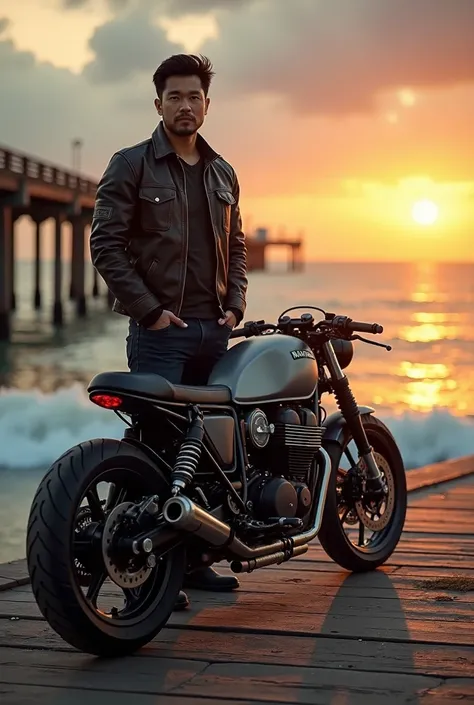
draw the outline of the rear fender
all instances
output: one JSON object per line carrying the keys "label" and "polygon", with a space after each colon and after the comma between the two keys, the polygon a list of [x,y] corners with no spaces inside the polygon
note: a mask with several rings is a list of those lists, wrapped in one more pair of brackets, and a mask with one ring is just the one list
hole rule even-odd
{"label": "rear fender", "polygon": [[125,435],[122,439],[122,442],[127,443],[137,448],[147,455],[153,464],[169,479],[170,479],[173,469],[166,461],[162,459],[160,455],[149,446],[138,439],[130,436]]}
{"label": "rear fender", "polygon": [[[338,411],[327,417],[323,423],[323,425],[326,429],[323,438],[323,447],[327,443],[336,442],[343,448],[344,434],[345,428],[347,424],[346,420],[340,411]],[[358,406],[359,413],[362,415],[367,414],[372,414],[376,411],[372,407],[364,406]]]}

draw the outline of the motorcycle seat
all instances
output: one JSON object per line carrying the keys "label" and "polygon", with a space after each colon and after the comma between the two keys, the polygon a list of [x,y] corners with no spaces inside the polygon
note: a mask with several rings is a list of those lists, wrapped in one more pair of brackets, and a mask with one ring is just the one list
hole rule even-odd
{"label": "motorcycle seat", "polygon": [[223,385],[198,386],[173,384],[163,377],[152,373],[134,373],[117,371],[99,373],[93,377],[88,387],[88,393],[116,393],[133,394],[150,398],[151,397],[161,401],[170,401],[178,403],[207,404],[228,404],[231,400],[231,392],[229,388]]}

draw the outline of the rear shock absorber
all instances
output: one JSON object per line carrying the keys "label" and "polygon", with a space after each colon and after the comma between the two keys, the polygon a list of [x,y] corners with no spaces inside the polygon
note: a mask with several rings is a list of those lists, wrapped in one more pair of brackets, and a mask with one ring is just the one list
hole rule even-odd
{"label": "rear shock absorber", "polygon": [[192,407],[190,415],[190,421],[187,433],[178,453],[173,470],[172,477],[172,494],[176,495],[183,490],[192,482],[200,460],[204,433],[203,415],[199,407]]}

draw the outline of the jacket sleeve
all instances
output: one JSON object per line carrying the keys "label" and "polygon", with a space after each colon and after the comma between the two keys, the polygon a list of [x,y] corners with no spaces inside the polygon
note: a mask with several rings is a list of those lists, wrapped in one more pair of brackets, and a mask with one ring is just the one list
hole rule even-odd
{"label": "jacket sleeve", "polygon": [[245,242],[245,236],[242,230],[242,221],[239,202],[240,196],[240,189],[237,177],[235,175],[233,191],[235,202],[231,207],[231,217],[229,241],[229,257],[228,280],[227,294],[225,304],[226,310],[232,310],[236,315],[238,323],[242,320],[246,307],[246,296],[248,284],[247,273],[247,250]]}
{"label": "jacket sleeve", "polygon": [[132,265],[127,251],[136,208],[137,196],[137,176],[129,160],[122,153],[115,153],[111,159],[98,185],[90,237],[90,249],[92,262],[113,294],[120,302],[131,317],[139,322],[157,320],[162,311],[159,301],[149,290],[140,276]]}

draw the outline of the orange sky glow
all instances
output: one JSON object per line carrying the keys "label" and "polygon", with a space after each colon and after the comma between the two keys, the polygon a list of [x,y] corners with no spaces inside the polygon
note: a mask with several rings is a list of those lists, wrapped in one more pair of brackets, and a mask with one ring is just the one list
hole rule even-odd
{"label": "orange sky glow", "polygon": [[[202,134],[236,167],[241,183],[241,203],[246,231],[265,226],[275,235],[304,233],[306,258],[315,260],[410,261],[474,261],[474,187],[472,126],[474,117],[474,82],[444,80],[437,85],[394,84],[374,93],[372,104],[365,112],[320,111],[314,106],[313,72],[323,72],[328,83],[333,82],[331,67],[317,66],[305,76],[296,72],[294,96],[286,102],[280,96],[252,88],[250,93],[233,92],[231,72],[219,83],[219,64],[216,57],[216,95],[211,91],[211,109]],[[10,121],[0,115],[0,143],[70,167],[70,141],[79,135],[84,141],[82,167],[91,177],[99,178],[114,149],[145,139],[155,126],[151,76],[157,64],[169,54],[156,51],[156,60],[137,80],[142,93],[131,108],[126,105],[127,92],[120,93],[122,109],[93,117],[120,83],[107,85],[94,80],[81,107],[82,113],[75,112],[57,137],[42,137],[29,127],[29,119],[47,125],[53,111],[66,111],[67,107],[38,102],[34,116],[25,113],[25,92],[40,93],[33,72],[28,79],[24,71],[8,93],[12,114]],[[36,67],[64,82],[65,100],[70,81],[72,96],[77,93],[85,66],[93,64],[102,26],[115,20],[113,9],[106,1],[81,2],[75,10],[61,8],[61,0],[0,0],[0,16],[10,20],[0,37],[0,79],[7,82],[7,67],[2,60],[2,40],[9,59],[31,51]],[[220,37],[219,13],[210,12],[178,17],[170,13],[154,19],[169,43],[178,42],[188,51],[200,50]],[[427,200],[436,206],[436,218],[428,225],[413,220],[413,205]],[[22,256],[31,256],[32,229],[22,221],[18,240]],[[243,9],[234,21],[239,29],[246,16]],[[108,134],[108,121],[114,123],[115,132]],[[22,132],[17,125],[22,118],[26,122]],[[377,74],[377,64],[368,68]],[[357,94],[357,74],[353,90]]]}

